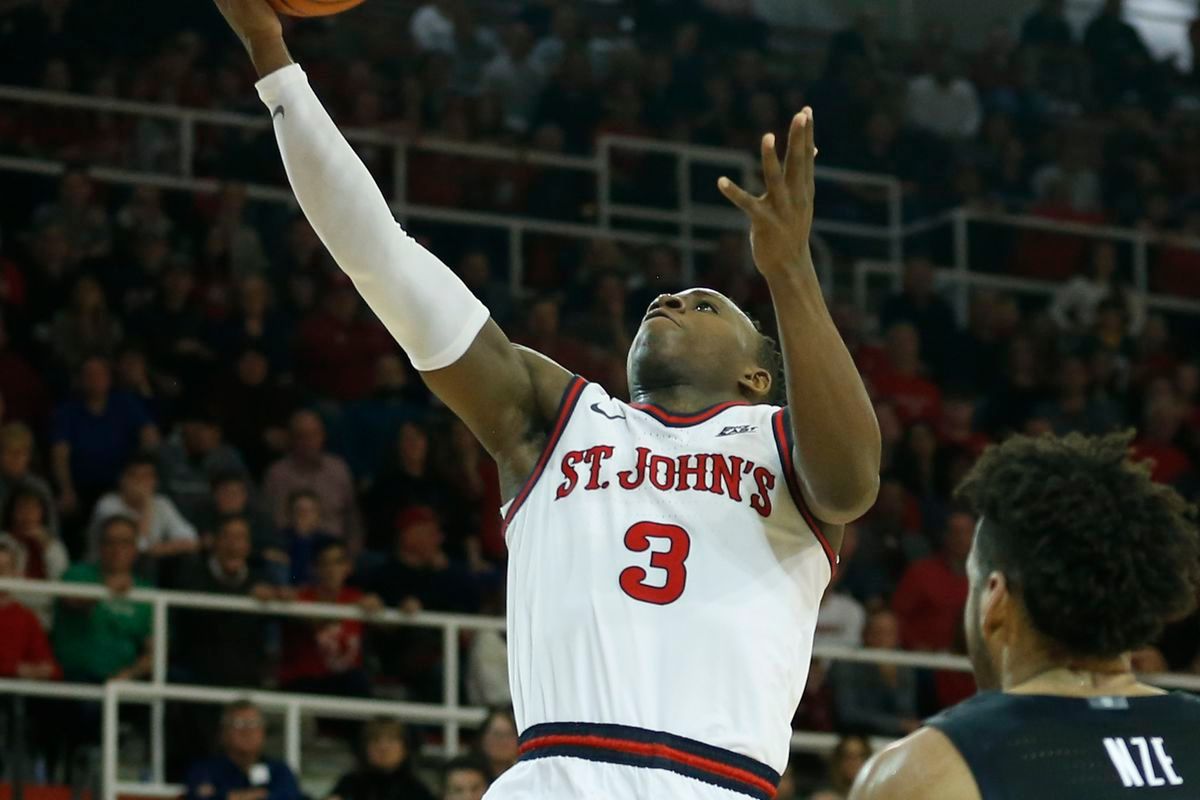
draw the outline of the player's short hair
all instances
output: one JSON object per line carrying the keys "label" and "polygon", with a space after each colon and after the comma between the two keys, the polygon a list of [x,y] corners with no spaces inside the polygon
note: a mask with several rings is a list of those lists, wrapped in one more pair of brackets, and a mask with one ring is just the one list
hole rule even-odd
{"label": "player's short hair", "polygon": [[1016,436],[986,451],[956,492],[984,517],[974,544],[982,571],[1000,570],[1020,598],[1035,629],[1054,642],[1079,656],[1113,657],[1154,640],[1168,622],[1186,615],[1195,605],[1200,583],[1200,538],[1195,525],[1197,511],[1170,487],[1152,482],[1148,465],[1130,460],[1131,431],[1095,437]]}
{"label": "player's short hair", "polygon": [[757,355],[760,366],[767,370],[771,377],[771,387],[764,399],[765,403],[772,405],[786,405],[786,389],[783,357],[778,342],[764,331],[762,324],[754,318],[750,318],[753,326],[760,336],[759,346]]}

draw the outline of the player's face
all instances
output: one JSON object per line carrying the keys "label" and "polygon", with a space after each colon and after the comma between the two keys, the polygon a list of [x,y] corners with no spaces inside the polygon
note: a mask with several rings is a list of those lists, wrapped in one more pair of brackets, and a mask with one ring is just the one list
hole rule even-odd
{"label": "player's face", "polygon": [[[983,631],[983,611],[982,597],[988,576],[982,574],[977,547],[973,546],[967,561],[967,573],[969,581],[969,591],[964,613],[965,636],[968,654],[974,673],[976,682],[980,690],[1000,689],[1000,681],[994,659],[987,645]],[[977,526],[975,540],[978,541],[979,530]]]}
{"label": "player's face", "polygon": [[684,383],[718,390],[737,386],[740,380],[757,366],[759,335],[748,317],[732,301],[715,291],[703,289],[690,289],[676,294],[659,296],[648,308],[630,349],[628,364],[630,385],[650,389]]}

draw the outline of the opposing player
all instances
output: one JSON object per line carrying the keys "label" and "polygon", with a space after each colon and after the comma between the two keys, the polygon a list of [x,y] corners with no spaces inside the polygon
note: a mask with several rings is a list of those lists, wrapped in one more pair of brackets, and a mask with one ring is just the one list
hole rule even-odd
{"label": "opposing player", "polygon": [[1200,544],[1193,512],[1173,490],[1150,481],[1148,468],[1128,461],[1129,434],[1102,437],[1014,438],[986,452],[959,490],[982,514],[968,565],[970,592],[965,614],[968,648],[980,688],[991,689],[930,720],[925,727],[878,754],[860,773],[851,800],[913,800],[917,798],[1101,800],[1120,798],[1200,798],[1200,698],[1168,693],[1139,682],[1131,670],[1127,653],[1154,640],[1167,621],[1188,614],[1200,591]]}
{"label": "opposing player", "polygon": [[770,798],[787,761],[791,716],[804,688],[819,600],[835,566],[842,525],[868,509],[878,488],[879,431],[867,393],[824,305],[808,249],[813,193],[813,124],[807,108],[792,121],[784,165],[776,157],[774,137],[764,137],[762,151],[767,193],[754,198],[723,178],[720,190],[749,215],[755,263],[770,285],[780,325],[789,408],[770,405],[784,390],[775,345],[727,298],[702,288],[659,297],[649,308],[628,356],[629,384],[636,403],[624,403],[537,353],[512,345],[458,278],[401,230],[363,165],[335,127],[284,46],[278,21],[262,0],[216,0],[263,76],[257,89],[272,116],[282,158],[298,201],[327,248],[410,357],[430,388],[469,426],[500,466],[509,554],[508,639],[511,678],[522,759],[491,788],[489,798]]}

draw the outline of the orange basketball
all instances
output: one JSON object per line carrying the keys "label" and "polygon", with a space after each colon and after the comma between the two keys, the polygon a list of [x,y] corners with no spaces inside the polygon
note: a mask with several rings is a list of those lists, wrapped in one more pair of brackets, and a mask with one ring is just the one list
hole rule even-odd
{"label": "orange basketball", "polygon": [[268,0],[271,6],[277,11],[283,14],[299,17],[311,17],[331,15],[345,11],[361,4],[365,0]]}

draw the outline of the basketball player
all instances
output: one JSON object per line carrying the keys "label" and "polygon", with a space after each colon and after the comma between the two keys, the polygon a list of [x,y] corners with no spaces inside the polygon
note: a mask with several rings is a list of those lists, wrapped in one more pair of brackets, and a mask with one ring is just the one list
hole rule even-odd
{"label": "basketball player", "polygon": [[813,194],[813,123],[807,108],[790,125],[786,162],[778,162],[773,135],[761,142],[767,193],[754,198],[723,178],[720,190],[750,216],[754,261],[768,283],[777,308],[786,367],[788,409],[771,405],[784,391],[775,345],[727,297],[701,288],[658,297],[648,309],[627,359],[633,404],[622,402],[537,353],[513,345],[457,277],[397,225],[385,200],[288,55],[278,21],[263,0],[216,0],[263,76],[257,88],[271,116],[287,174],[304,212],[327,248],[407,353],[429,387],[467,424],[500,466],[509,557],[508,649],[521,759],[488,790],[491,799],[770,798],[788,759],[791,717],[803,690],[820,599],[836,563],[842,525],[870,507],[878,486],[880,438],[871,402],[823,303],[808,246]]}
{"label": "basketball player", "polygon": [[986,451],[959,491],[981,515],[968,565],[970,592],[965,613],[968,647],[979,686],[987,691],[934,718],[926,726],[878,754],[860,773],[851,800],[953,798],[957,800],[1160,798],[1200,798],[1200,698],[1167,693],[1139,682],[1129,667],[1128,653],[1156,639],[1166,622],[1189,613],[1200,590],[1200,547],[1193,512],[1172,489],[1152,482],[1147,467],[1128,461],[1129,434],[1087,439],[1077,434],[1061,438],[1016,437]]}

